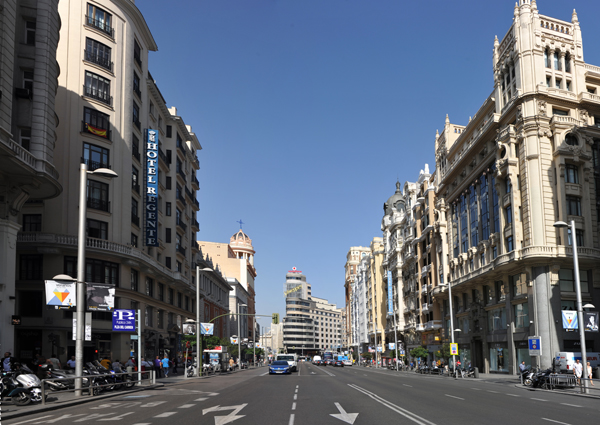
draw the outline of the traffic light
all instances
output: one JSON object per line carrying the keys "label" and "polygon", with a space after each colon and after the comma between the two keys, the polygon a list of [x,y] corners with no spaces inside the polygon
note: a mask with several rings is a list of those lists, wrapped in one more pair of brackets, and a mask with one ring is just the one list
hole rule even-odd
{"label": "traffic light", "polygon": [[273,313],[272,316],[272,323],[274,324],[278,324],[279,322],[279,314],[277,313]]}

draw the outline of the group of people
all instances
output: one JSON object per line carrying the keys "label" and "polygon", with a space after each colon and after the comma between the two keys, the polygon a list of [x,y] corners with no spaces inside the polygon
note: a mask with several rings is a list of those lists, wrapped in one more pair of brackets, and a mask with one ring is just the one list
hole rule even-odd
{"label": "group of people", "polygon": [[[573,367],[573,371],[577,379],[577,385],[581,385],[581,378],[583,374],[583,364],[579,361],[581,360],[577,359]],[[588,363],[587,361],[586,369],[586,373],[587,377],[590,381],[591,385],[594,386],[594,384],[592,380],[592,368],[589,361]]]}

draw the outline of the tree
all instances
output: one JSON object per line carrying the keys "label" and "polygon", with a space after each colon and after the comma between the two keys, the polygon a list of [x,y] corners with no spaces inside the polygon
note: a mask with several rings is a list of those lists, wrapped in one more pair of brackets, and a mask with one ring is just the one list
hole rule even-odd
{"label": "tree", "polygon": [[363,353],[362,356],[365,360],[370,361],[372,358],[373,357],[372,354],[367,352],[368,353]]}
{"label": "tree", "polygon": [[451,356],[450,348],[450,344],[448,343],[446,343],[442,345],[441,350],[437,351],[436,354],[437,357],[440,357],[448,361]]}
{"label": "tree", "polygon": [[410,351],[410,355],[414,358],[427,358],[428,354],[429,354],[428,350],[424,347],[417,347]]}

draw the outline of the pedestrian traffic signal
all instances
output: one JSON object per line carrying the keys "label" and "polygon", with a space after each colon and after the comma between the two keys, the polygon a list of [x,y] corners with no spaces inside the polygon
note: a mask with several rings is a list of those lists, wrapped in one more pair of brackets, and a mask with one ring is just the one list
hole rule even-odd
{"label": "pedestrian traffic signal", "polygon": [[279,314],[277,313],[273,313],[272,316],[272,323],[274,324],[278,324],[279,322]]}

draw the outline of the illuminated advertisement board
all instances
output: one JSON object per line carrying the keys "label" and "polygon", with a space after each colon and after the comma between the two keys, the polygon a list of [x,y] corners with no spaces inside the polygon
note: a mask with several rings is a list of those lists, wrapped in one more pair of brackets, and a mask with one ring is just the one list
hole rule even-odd
{"label": "illuminated advertisement board", "polygon": [[158,134],[157,130],[147,129],[146,131],[145,156],[146,164],[145,193],[144,197],[145,207],[145,245],[159,247],[157,233],[158,227],[158,217],[157,213],[158,203],[158,163],[159,147]]}

